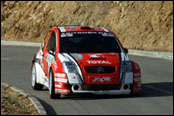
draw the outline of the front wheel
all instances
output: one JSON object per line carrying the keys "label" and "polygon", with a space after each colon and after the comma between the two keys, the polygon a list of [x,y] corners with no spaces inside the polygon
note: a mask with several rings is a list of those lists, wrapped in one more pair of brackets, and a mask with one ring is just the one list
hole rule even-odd
{"label": "front wheel", "polygon": [[51,70],[49,74],[49,90],[50,98],[55,99],[56,98],[60,98],[60,94],[55,94],[55,89],[54,76],[52,70]]}
{"label": "front wheel", "polygon": [[43,89],[43,85],[40,84],[36,82],[37,78],[37,72],[35,63],[34,62],[32,68],[31,81],[31,85],[33,89],[38,90],[42,90]]}

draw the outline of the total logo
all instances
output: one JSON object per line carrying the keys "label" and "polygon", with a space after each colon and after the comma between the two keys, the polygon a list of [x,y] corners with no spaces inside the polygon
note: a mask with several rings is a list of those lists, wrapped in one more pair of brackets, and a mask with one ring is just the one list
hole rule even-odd
{"label": "total logo", "polygon": [[97,61],[91,60],[86,61],[90,64],[112,64],[112,63],[108,61],[103,61],[105,60],[101,61],[102,60]]}

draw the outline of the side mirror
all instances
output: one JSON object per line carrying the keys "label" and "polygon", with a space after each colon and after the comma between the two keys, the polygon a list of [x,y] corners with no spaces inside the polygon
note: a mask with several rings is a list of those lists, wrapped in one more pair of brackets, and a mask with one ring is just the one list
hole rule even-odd
{"label": "side mirror", "polygon": [[128,48],[125,48],[123,49],[126,54],[128,54]]}
{"label": "side mirror", "polygon": [[49,50],[49,54],[53,55],[54,56],[55,56],[55,52],[54,54],[53,50]]}

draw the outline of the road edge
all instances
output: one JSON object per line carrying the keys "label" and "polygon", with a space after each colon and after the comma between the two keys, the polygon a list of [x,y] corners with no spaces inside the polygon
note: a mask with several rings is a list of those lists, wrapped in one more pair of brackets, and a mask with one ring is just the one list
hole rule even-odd
{"label": "road edge", "polygon": [[23,90],[18,88],[15,86],[13,86],[3,82],[1,82],[1,84],[7,87],[8,87],[18,93],[29,99],[33,104],[36,109],[39,113],[41,115],[47,115],[47,113],[45,109],[42,104],[41,104],[37,98],[27,93]]}
{"label": "road edge", "polygon": [[[149,51],[137,50],[129,49],[129,53],[128,54],[130,55],[143,56],[155,58],[167,59],[168,60],[173,60],[173,52],[161,52]],[[40,47],[41,43],[30,42],[14,41],[9,41],[1,40],[1,45],[14,46],[27,46],[36,47]]]}

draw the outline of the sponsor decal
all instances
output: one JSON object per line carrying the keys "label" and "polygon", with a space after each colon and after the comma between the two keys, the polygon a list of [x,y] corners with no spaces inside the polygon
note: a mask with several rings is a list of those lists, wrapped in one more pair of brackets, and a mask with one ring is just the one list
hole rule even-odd
{"label": "sponsor decal", "polygon": [[71,33],[78,34],[99,34],[96,32],[73,32]]}
{"label": "sponsor decal", "polygon": [[58,77],[62,77],[63,78],[67,76],[63,73],[55,73],[55,76]]}
{"label": "sponsor decal", "polygon": [[85,32],[80,32],[76,31],[78,32],[63,32],[61,33],[61,37],[73,37],[73,34],[99,34],[103,36],[104,37],[113,37],[115,36],[111,33],[107,32],[87,32],[89,31]]}
{"label": "sponsor decal", "polygon": [[111,82],[111,77],[96,77],[94,78],[93,78],[92,82]]}
{"label": "sponsor decal", "polygon": [[136,77],[140,77],[141,75],[141,73],[134,73],[135,78]]}
{"label": "sponsor decal", "polygon": [[59,89],[55,89],[55,92],[67,92],[67,90]]}
{"label": "sponsor decal", "polygon": [[62,85],[60,84],[55,84],[55,87],[62,88]]}
{"label": "sponsor decal", "polygon": [[113,37],[115,36],[111,33],[104,32],[100,32],[98,33],[105,37]]}
{"label": "sponsor decal", "polygon": [[91,60],[86,61],[90,64],[113,64],[111,62],[103,60],[97,60],[99,61]]}
{"label": "sponsor decal", "polygon": [[59,27],[60,31],[62,32],[66,32],[65,28],[63,27]]}
{"label": "sponsor decal", "polygon": [[69,32],[65,33],[61,33],[61,37],[73,37],[73,33]]}
{"label": "sponsor decal", "polygon": [[55,82],[62,82],[66,83],[67,81],[67,79],[57,78],[55,78]]}
{"label": "sponsor decal", "polygon": [[101,57],[100,54],[94,54],[90,55],[90,58],[96,58]]}

